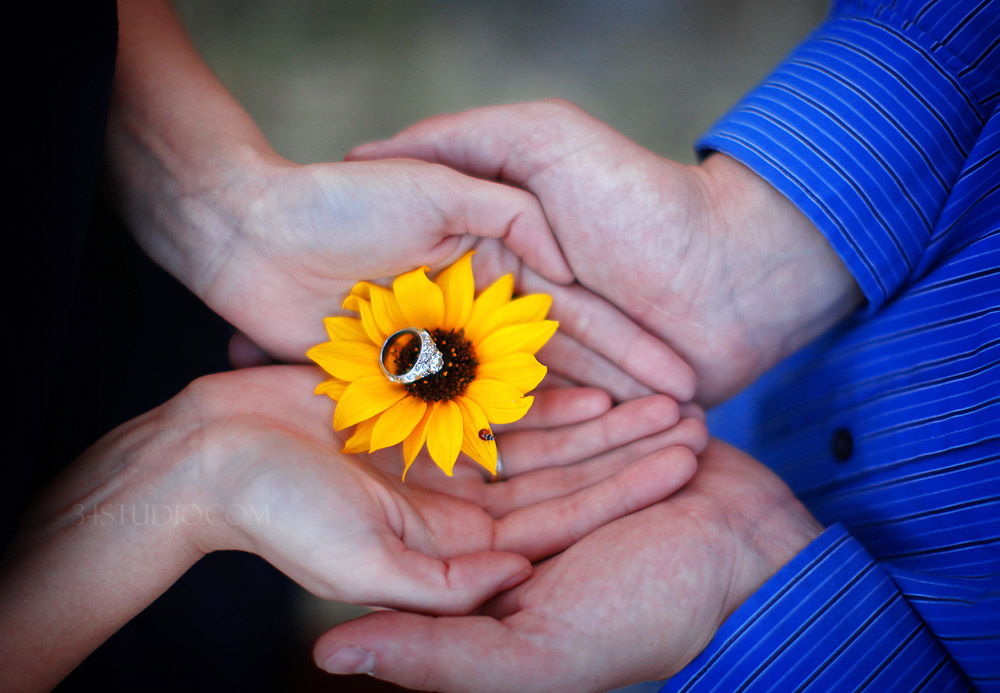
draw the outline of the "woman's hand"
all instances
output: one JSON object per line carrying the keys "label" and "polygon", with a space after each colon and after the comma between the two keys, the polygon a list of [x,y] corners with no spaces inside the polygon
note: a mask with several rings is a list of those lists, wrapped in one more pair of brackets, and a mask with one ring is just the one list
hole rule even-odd
{"label": "woman's hand", "polygon": [[[589,390],[573,390],[543,397],[534,425],[558,425],[549,441],[540,430],[505,432],[504,453],[516,478],[490,485],[483,479],[429,477],[431,463],[416,462],[414,478],[402,483],[399,450],[381,451],[376,460],[386,473],[361,457],[341,454],[342,441],[331,428],[332,402],[311,392],[322,375],[312,366],[277,366],[202,377],[165,405],[109,433],[60,476],[29,513],[0,583],[0,632],[6,645],[0,657],[0,679],[5,690],[50,689],[88,653],[154,599],[206,552],[225,549],[254,551],[320,597],[441,614],[461,614],[531,575],[531,563],[561,550],[604,523],[660,500],[687,482],[696,468],[693,448],[704,444],[704,427],[695,419],[669,434],[652,434],[680,417],[676,405],[662,397],[609,410],[608,396]],[[591,457],[587,463],[530,471],[546,460],[562,465]]]}
{"label": "woman's hand", "polygon": [[271,357],[287,362],[303,362],[306,349],[325,339],[321,319],[337,312],[355,280],[389,278],[422,265],[440,270],[476,244],[478,262],[518,273],[521,291],[559,291],[553,316],[564,324],[563,333],[552,346],[577,382],[605,386],[618,399],[659,390],[684,401],[694,392],[694,374],[664,345],[601,300],[575,286],[558,289],[573,279],[536,197],[523,190],[469,176],[440,165],[408,160],[297,165],[276,154],[249,116],[208,69],[189,41],[168,3],[163,0],[121,0],[119,56],[107,133],[110,179],[127,224],[149,254]]}
{"label": "woman's hand", "polygon": [[[601,524],[661,499],[685,483],[694,471],[694,452],[682,443],[697,448],[705,442],[704,426],[694,419],[672,437],[658,438],[654,435],[679,421],[678,408],[664,396],[592,417],[607,407],[592,391],[565,392],[538,413],[536,423],[567,421],[567,428],[553,432],[545,456],[563,466],[531,472],[531,468],[543,466],[537,454],[533,460],[529,449],[541,446],[547,434],[535,430],[532,438],[513,441],[504,454],[517,478],[489,485],[480,474],[448,479],[427,460],[418,460],[404,484],[400,449],[391,447],[372,456],[341,454],[342,438],[329,427],[334,403],[309,393],[321,377],[314,367],[277,366],[225,374],[198,381],[194,388],[202,423],[197,436],[205,442],[198,465],[204,504],[268,508],[268,523],[240,526],[225,524],[195,537],[202,550],[241,548],[258,553],[308,589],[325,598],[438,613],[466,612],[496,591],[502,582],[527,575],[528,564],[511,553],[536,561],[562,549]],[[565,434],[617,424],[622,430],[582,443]],[[621,445],[653,436],[628,456],[608,453]],[[567,465],[594,457],[585,470]],[[550,411],[556,403],[563,405],[564,412]]]}

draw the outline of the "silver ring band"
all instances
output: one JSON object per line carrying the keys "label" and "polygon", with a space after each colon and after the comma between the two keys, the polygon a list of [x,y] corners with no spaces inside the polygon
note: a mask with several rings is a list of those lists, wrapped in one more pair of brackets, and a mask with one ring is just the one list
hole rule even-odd
{"label": "silver ring band", "polygon": [[498,447],[497,449],[496,470],[494,476],[494,481],[500,481],[504,480],[504,471],[502,459]]}
{"label": "silver ring band", "polygon": [[[427,330],[415,328],[406,328],[396,332],[388,337],[382,347],[380,355],[380,364],[385,377],[393,383],[409,384],[442,370],[444,359]],[[420,347],[417,358],[411,368],[403,373],[395,374],[390,371],[386,364],[387,357],[395,359],[395,355],[391,353],[393,348],[407,333],[420,339]]]}

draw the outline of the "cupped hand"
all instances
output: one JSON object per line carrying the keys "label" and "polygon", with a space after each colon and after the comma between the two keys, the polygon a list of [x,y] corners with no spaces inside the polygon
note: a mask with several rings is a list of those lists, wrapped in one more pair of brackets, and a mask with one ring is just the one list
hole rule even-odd
{"label": "cupped hand", "polygon": [[844,316],[860,299],[860,292],[823,237],[802,214],[763,180],[735,161],[717,153],[700,166],[686,166],[656,156],[567,102],[553,101],[493,107],[428,119],[386,141],[359,146],[347,158],[357,160],[404,156],[443,163],[473,175],[517,185],[537,195],[575,276],[582,285],[608,299],[634,320],[673,346],[698,374],[698,400],[705,405],[717,403],[753,381],[761,372]]}
{"label": "cupped hand", "polygon": [[297,165],[269,153],[233,163],[229,181],[204,192],[204,205],[213,211],[202,215],[202,223],[215,227],[202,235],[208,238],[221,236],[212,255],[203,259],[197,276],[189,280],[203,300],[247,334],[260,347],[282,361],[303,361],[305,351],[322,337],[321,318],[337,313],[356,280],[390,278],[424,264],[438,269],[458,259],[480,237],[502,238],[524,258],[556,281],[565,283],[572,279],[536,199],[524,191],[468,177],[439,165],[410,161]]}
{"label": "cupped hand", "polygon": [[[662,446],[703,443],[703,429],[687,426],[672,437],[636,450],[637,462],[628,464],[621,458],[594,461],[584,473],[572,466],[531,472],[538,460],[525,460],[531,439],[509,449],[517,479],[489,485],[480,475],[477,485],[470,478],[452,490],[446,477],[424,486],[417,477],[400,480],[402,465],[399,450],[383,450],[372,458],[385,472],[362,456],[340,454],[341,441],[331,428],[332,402],[310,394],[320,376],[312,367],[275,366],[216,375],[196,382],[183,397],[199,422],[192,441],[197,457],[203,507],[243,508],[247,523],[203,523],[194,528],[194,539],[202,550],[241,549],[257,553],[321,598],[439,613],[462,613],[530,575],[530,563],[561,550],[603,523],[656,502],[686,483],[695,470],[694,452],[687,448]],[[671,402],[651,402],[643,423],[635,425],[610,411],[607,415],[625,431],[583,446],[558,435],[546,453],[563,464],[595,456],[664,427],[660,413],[676,423],[679,411]],[[565,421],[569,427],[608,408],[592,390],[560,395],[563,413],[540,412],[541,424]],[[418,459],[413,472],[433,465]],[[568,401],[576,399],[575,414],[566,412]]]}
{"label": "cupped hand", "polygon": [[[299,166],[276,153],[252,119],[202,62],[167,0],[121,1],[119,49],[107,131],[108,187],[117,199],[124,220],[146,252],[269,355],[280,361],[304,362],[306,350],[325,339],[322,318],[335,314],[355,281],[387,279],[425,264],[437,270],[459,258],[479,238],[500,239],[540,275],[558,284],[573,280],[536,197],[513,187],[466,176],[444,166],[412,160],[322,163]],[[693,390],[693,374],[662,346],[657,357],[634,325],[621,329],[620,322],[601,320],[603,334],[587,329],[582,345],[618,364],[638,363],[639,380],[655,390],[664,381],[672,384],[662,391],[684,400]],[[582,300],[564,308],[572,314],[565,324],[586,325],[590,301]],[[262,357],[243,341],[233,351],[242,364]],[[582,354],[577,344],[563,348]],[[615,372],[603,363],[603,374]]]}
{"label": "cupped hand", "polygon": [[[404,485],[401,450],[385,450],[373,457],[341,454],[343,442],[331,429],[333,403],[311,393],[323,375],[313,366],[274,366],[219,374],[201,378],[168,402],[110,432],[59,475],[32,505],[0,574],[0,675],[5,690],[49,690],[98,645],[161,594],[206,552],[223,549],[256,552],[319,597],[441,614],[464,613],[530,575],[531,563],[560,550],[604,523],[655,502],[682,486],[695,471],[694,451],[704,444],[704,427],[696,417],[650,436],[677,421],[681,410],[662,395],[613,410],[607,393],[590,389],[558,388],[539,396],[536,412],[519,430],[505,432],[503,445],[514,479],[488,485],[484,477],[445,479],[430,460],[418,460]],[[567,466],[531,471],[544,464]],[[540,429],[555,426],[550,437]]]}
{"label": "cupped hand", "polygon": [[[236,367],[261,365],[269,361],[269,349],[293,361],[301,361],[307,348],[325,339],[321,318],[342,312],[339,303],[348,295],[357,278],[375,278],[390,282],[394,274],[421,264],[449,264],[453,257],[435,250],[433,257],[415,250],[419,243],[415,233],[410,247],[364,233],[360,228],[383,223],[376,219],[359,220],[355,244],[345,248],[335,233],[317,234],[308,247],[288,242],[278,256],[276,239],[259,240],[268,251],[264,256],[246,250],[227,260],[216,284],[243,283],[250,285],[242,291],[225,290],[221,295],[234,297],[236,304],[230,305],[216,290],[204,292],[206,301],[244,330],[231,344],[230,354]],[[516,294],[546,293],[554,299],[548,316],[560,322],[559,330],[537,356],[552,372],[575,384],[600,387],[619,402],[661,391],[683,402],[691,399],[696,388],[693,370],[659,339],[643,329],[606,300],[577,284],[556,284],[530,268],[515,252],[517,243],[509,237],[502,239],[464,237],[460,240],[452,236],[446,245],[460,255],[471,243],[477,289],[482,290],[502,274],[513,274]],[[534,226],[526,235],[549,232]],[[518,196],[526,193],[494,185]],[[330,255],[343,252],[342,256],[330,259]],[[411,204],[399,197],[399,205]],[[398,162],[383,162],[394,167]],[[333,268],[345,268],[339,274]],[[257,217],[252,223],[263,224]]]}
{"label": "cupped hand", "polygon": [[597,529],[560,554],[540,564],[528,580],[490,601],[481,615],[441,618],[399,613],[374,613],[335,628],[320,639],[314,652],[318,665],[334,673],[368,673],[416,689],[456,691],[599,691],[640,681],[667,678],[681,669],[705,647],[722,621],[772,574],[821,532],[820,526],[773,473],[743,453],[719,441],[712,441],[699,458],[699,469],[688,485],[670,498]]}
{"label": "cupped hand", "polygon": [[[235,344],[233,353],[240,365],[267,359],[304,363],[306,350],[325,339],[322,320],[338,312],[356,280],[385,281],[422,265],[441,270],[476,244],[482,262],[520,273],[521,261],[557,287],[573,279],[536,197],[522,189],[469,176],[442,165],[412,160],[295,164],[276,153],[250,118],[207,69],[183,35],[168,2],[123,3],[120,54],[108,130],[109,176],[125,221],[145,251],[249,339]],[[591,373],[621,381],[610,392],[620,398],[656,389],[684,400],[694,391],[693,372],[666,347],[605,304],[594,309],[595,297],[567,286],[558,309],[566,313],[564,334],[553,346],[598,366],[573,369],[583,383]],[[493,255],[510,248],[514,263]],[[602,331],[587,328],[592,314]],[[632,379],[617,377],[623,369]]]}

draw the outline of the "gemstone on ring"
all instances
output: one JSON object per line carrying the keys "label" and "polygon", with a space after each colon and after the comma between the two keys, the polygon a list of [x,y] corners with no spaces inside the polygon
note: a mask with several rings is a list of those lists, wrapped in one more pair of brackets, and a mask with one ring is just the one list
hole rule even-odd
{"label": "gemstone on ring", "polygon": [[[444,365],[444,359],[427,330],[416,328],[406,328],[396,332],[388,337],[382,347],[380,357],[380,364],[385,377],[393,383],[409,384],[440,371]],[[414,363],[408,370],[400,372],[399,355],[403,348],[410,344],[415,339],[419,339],[420,343],[418,355]]]}

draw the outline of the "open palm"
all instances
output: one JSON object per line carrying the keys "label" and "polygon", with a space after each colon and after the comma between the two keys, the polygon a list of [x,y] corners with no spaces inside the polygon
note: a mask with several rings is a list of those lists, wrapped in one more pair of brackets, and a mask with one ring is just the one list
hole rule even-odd
{"label": "open palm", "polygon": [[[337,667],[358,651],[370,653],[363,661],[376,676],[418,689],[460,691],[599,691],[640,681],[666,678],[679,670],[705,647],[720,624],[744,599],[822,530],[776,475],[743,453],[719,441],[712,441],[699,458],[699,472],[683,490],[663,501],[597,529],[560,554],[540,564],[528,581],[490,601],[482,615],[433,619],[413,614],[375,613],[340,626],[325,635],[316,646],[317,663],[343,673],[352,673]],[[343,660],[334,658],[341,648],[348,648]]]}
{"label": "open palm", "polygon": [[[251,507],[267,521],[209,524],[197,541],[204,549],[235,548],[256,552],[308,589],[325,598],[442,613],[466,612],[501,588],[528,576],[530,563],[562,549],[603,523],[659,500],[684,484],[694,471],[694,454],[690,449],[647,445],[646,454],[631,465],[622,457],[599,460],[583,473],[571,466],[523,473],[511,482],[498,484],[467,480],[452,494],[442,482],[435,491],[410,478],[403,484],[398,450],[384,450],[375,461],[390,471],[382,472],[363,457],[340,454],[341,441],[331,429],[332,402],[309,394],[321,376],[314,367],[276,366],[211,376],[198,382],[189,393],[201,424],[197,429],[202,461],[200,477],[203,507]],[[624,435],[572,451],[572,440],[549,448],[563,463],[594,456],[630,439],[647,437],[656,415],[671,405],[653,401],[645,424],[624,427]],[[688,425],[658,446],[704,441],[703,427]],[[515,462],[518,456],[516,442],[511,451]],[[416,468],[433,466],[418,460]]]}

